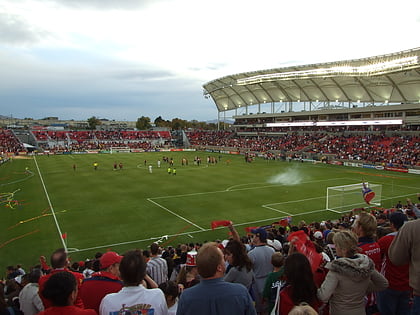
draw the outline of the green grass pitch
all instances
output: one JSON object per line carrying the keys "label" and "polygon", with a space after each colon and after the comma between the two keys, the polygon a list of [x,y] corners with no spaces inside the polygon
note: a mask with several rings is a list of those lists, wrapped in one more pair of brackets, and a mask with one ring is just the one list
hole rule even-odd
{"label": "green grass pitch", "polygon": [[[389,207],[408,197],[413,199],[420,190],[418,175],[338,166],[294,162],[268,161],[257,158],[253,163],[245,163],[243,156],[229,155],[204,152],[158,152],[152,153],[132,153],[41,156],[28,159],[15,159],[0,166],[0,229],[0,265],[4,268],[9,265],[22,264],[27,268],[38,263],[38,256],[43,255],[49,257],[52,251],[64,245],[60,233],[66,233],[68,238],[64,240],[74,261],[90,258],[97,252],[111,249],[122,253],[128,249],[139,248],[144,249],[158,239],[164,246],[227,238],[227,228],[211,230],[210,222],[214,220],[232,220],[241,235],[245,234],[244,227],[267,225],[291,214],[294,224],[303,219],[308,222],[339,218],[341,214],[325,210],[327,187],[359,183],[363,180],[382,185],[382,206]],[[161,168],[157,168],[157,160],[164,156],[173,157],[177,171],[176,176],[167,174],[167,164],[162,162]],[[208,155],[222,158],[218,164],[207,165],[206,159]],[[200,167],[193,164],[194,156],[200,156],[203,162]],[[123,170],[113,170],[113,162],[123,163]],[[181,166],[182,157],[188,158],[189,166]],[[100,166],[94,171],[93,164],[96,160]],[[149,174],[148,164],[153,165],[153,173]],[[27,166],[30,172],[24,172]]]}

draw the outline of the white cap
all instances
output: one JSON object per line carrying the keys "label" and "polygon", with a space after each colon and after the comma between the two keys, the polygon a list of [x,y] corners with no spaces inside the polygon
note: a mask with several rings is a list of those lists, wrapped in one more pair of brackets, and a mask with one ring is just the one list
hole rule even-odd
{"label": "white cap", "polygon": [[272,247],[277,251],[280,251],[282,248],[281,242],[275,239],[276,240],[273,240],[267,239],[267,245],[268,245]]}
{"label": "white cap", "polygon": [[322,239],[323,237],[323,236],[322,232],[318,231],[316,231],[313,236],[314,236],[315,239]]}

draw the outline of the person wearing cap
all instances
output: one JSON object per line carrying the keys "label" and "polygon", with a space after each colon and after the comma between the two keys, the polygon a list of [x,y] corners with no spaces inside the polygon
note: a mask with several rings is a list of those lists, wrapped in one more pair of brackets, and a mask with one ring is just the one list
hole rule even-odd
{"label": "person wearing cap", "polygon": [[115,252],[109,251],[102,255],[100,259],[100,266],[101,270],[92,274],[92,276],[84,279],[80,289],[80,295],[86,308],[96,309],[95,310],[98,314],[101,301],[106,294],[118,292],[123,288],[123,284],[119,277],[120,276],[119,267],[122,257]]}
{"label": "person wearing cap", "polygon": [[196,259],[197,253],[195,250],[187,253],[186,265],[182,266],[176,280],[177,284],[179,285],[182,290],[189,288],[199,283],[200,281],[196,264]]}
{"label": "person wearing cap", "polygon": [[146,275],[146,263],[140,250],[132,250],[125,253],[119,264],[120,276],[124,284],[123,288],[119,292],[107,294],[102,300],[100,304],[99,311],[99,315],[120,314],[143,314],[168,315],[168,309],[164,293],[158,288],[148,289],[141,285]]}
{"label": "person wearing cap", "polygon": [[160,249],[158,244],[156,243],[152,243],[150,247],[150,259],[147,263],[147,270],[146,268],[147,273],[157,284],[158,285],[162,283],[164,283],[168,281],[168,270],[167,261],[159,256],[160,252],[159,254]]}
{"label": "person wearing cap", "polygon": [[384,236],[377,241],[381,249],[381,253],[383,261],[381,273],[385,276],[389,283],[389,287],[383,291],[377,293],[378,308],[381,314],[409,314],[409,300],[410,296],[409,277],[409,263],[399,266],[394,265],[390,260],[388,254],[388,250],[392,242],[398,233],[399,230],[407,220],[407,216],[400,211],[392,213],[389,217],[390,225],[392,232]]}
{"label": "person wearing cap", "polygon": [[64,271],[72,273],[76,279],[78,290],[77,296],[75,302],[74,300],[74,305],[80,308],[84,308],[83,302],[80,296],[80,287],[84,278],[82,274],[78,272],[71,271],[67,268],[69,263],[67,253],[64,248],[60,248],[55,250],[51,256],[50,261],[52,269],[50,270],[49,274],[42,276],[39,280],[39,294],[42,301],[45,309],[53,305],[52,304],[51,301],[44,297],[42,293],[46,282],[53,274]]}
{"label": "person wearing cap", "polygon": [[260,227],[256,229],[252,229],[251,232],[253,234],[252,243],[254,247],[252,250],[248,252],[248,255],[251,260],[253,264],[253,269],[255,277],[255,281],[252,286],[255,297],[256,306],[257,312],[264,312],[263,297],[262,299],[265,282],[268,275],[272,270],[271,258],[275,250],[271,247],[267,245],[267,233],[265,229]]}
{"label": "person wearing cap", "polygon": [[198,271],[201,277],[200,283],[186,290],[182,293],[178,303],[177,315],[231,315],[235,314],[252,315],[256,314],[252,299],[246,287],[238,283],[225,282],[223,278],[226,268],[223,252],[214,241],[203,245],[198,251],[196,260]]}
{"label": "person wearing cap", "polygon": [[388,254],[391,262],[398,266],[409,263],[409,285],[413,290],[414,296],[411,314],[420,314],[420,240],[420,219],[407,222],[399,229],[398,233],[389,247]]}

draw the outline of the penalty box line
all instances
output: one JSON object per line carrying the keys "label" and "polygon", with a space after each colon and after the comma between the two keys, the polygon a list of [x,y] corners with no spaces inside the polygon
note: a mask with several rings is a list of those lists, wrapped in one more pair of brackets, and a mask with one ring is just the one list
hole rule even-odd
{"label": "penalty box line", "polygon": [[174,212],[160,204],[151,199],[152,198],[147,198],[148,201],[154,204],[164,210],[175,216],[188,223],[196,227],[202,231],[205,231],[206,229],[196,224],[184,217]]}

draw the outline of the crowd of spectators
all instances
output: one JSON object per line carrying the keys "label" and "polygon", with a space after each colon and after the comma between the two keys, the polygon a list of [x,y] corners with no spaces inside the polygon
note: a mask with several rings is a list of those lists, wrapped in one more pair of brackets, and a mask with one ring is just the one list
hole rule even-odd
{"label": "crowd of spectators", "polygon": [[171,145],[171,135],[169,131],[126,131],[122,130],[110,131],[57,131],[33,130],[32,133],[39,147],[45,150],[52,151],[73,151],[96,150],[108,150],[113,147],[126,147],[132,149],[152,150]]}
{"label": "crowd of spectators", "polygon": [[19,140],[13,133],[11,130],[7,129],[0,129],[0,153],[4,152],[5,153],[13,153],[21,151],[24,151],[24,147],[22,143]]}
{"label": "crowd of spectators", "polygon": [[419,156],[420,152],[420,136],[411,134],[400,134],[387,135],[383,133],[377,134],[372,133],[358,134],[343,134],[329,133],[322,131],[309,133],[295,132],[291,132],[276,136],[260,135],[247,135],[239,136],[231,132],[193,131],[187,132],[191,145],[198,147],[214,146],[223,147],[231,150],[262,152],[277,151],[308,156],[319,155],[317,156],[329,155],[333,159],[365,161],[370,163],[406,167],[420,166]]}
{"label": "crowd of spectators", "polygon": [[[366,126],[351,129],[342,127],[313,128],[310,132],[307,127],[298,130],[283,132],[281,134],[258,132],[248,134],[239,132],[228,131],[187,130],[186,133],[190,146],[200,149],[212,148],[217,147],[221,149],[277,156],[294,156],[313,157],[320,159],[326,156],[331,160],[337,159],[341,160],[362,161],[378,165],[402,167],[411,167],[420,166],[420,136],[414,133],[392,132],[368,132]],[[50,152],[61,151],[109,150],[113,147],[123,147],[148,151],[174,146],[170,131],[61,131],[33,130],[32,133],[36,140],[39,148]],[[0,152],[17,152],[26,150],[23,145],[11,131],[6,129],[0,129]],[[357,133],[348,133],[352,131]]]}
{"label": "crowd of spectators", "polygon": [[[203,244],[195,243],[165,246],[154,243],[144,250],[129,251],[121,256],[115,252],[99,253],[82,261],[71,262],[64,249],[53,251],[49,265],[43,255],[38,265],[29,267],[29,274],[20,265],[7,267],[6,276],[0,287],[0,314],[109,314],[129,312],[133,314],[175,314],[207,314],[270,314],[274,310],[278,314],[292,314],[303,307],[316,314],[397,314],[404,309],[404,314],[417,314],[419,308],[417,271],[420,257],[412,251],[411,246],[418,246],[415,237],[420,215],[419,206],[408,200],[404,206],[400,201],[391,209],[374,208],[364,209],[355,209],[335,220],[308,223],[304,221],[294,222],[289,217],[265,226],[245,228],[246,233],[242,237],[231,221],[214,221],[214,227],[228,227],[226,239]],[[228,282],[236,284],[231,287]]]}

